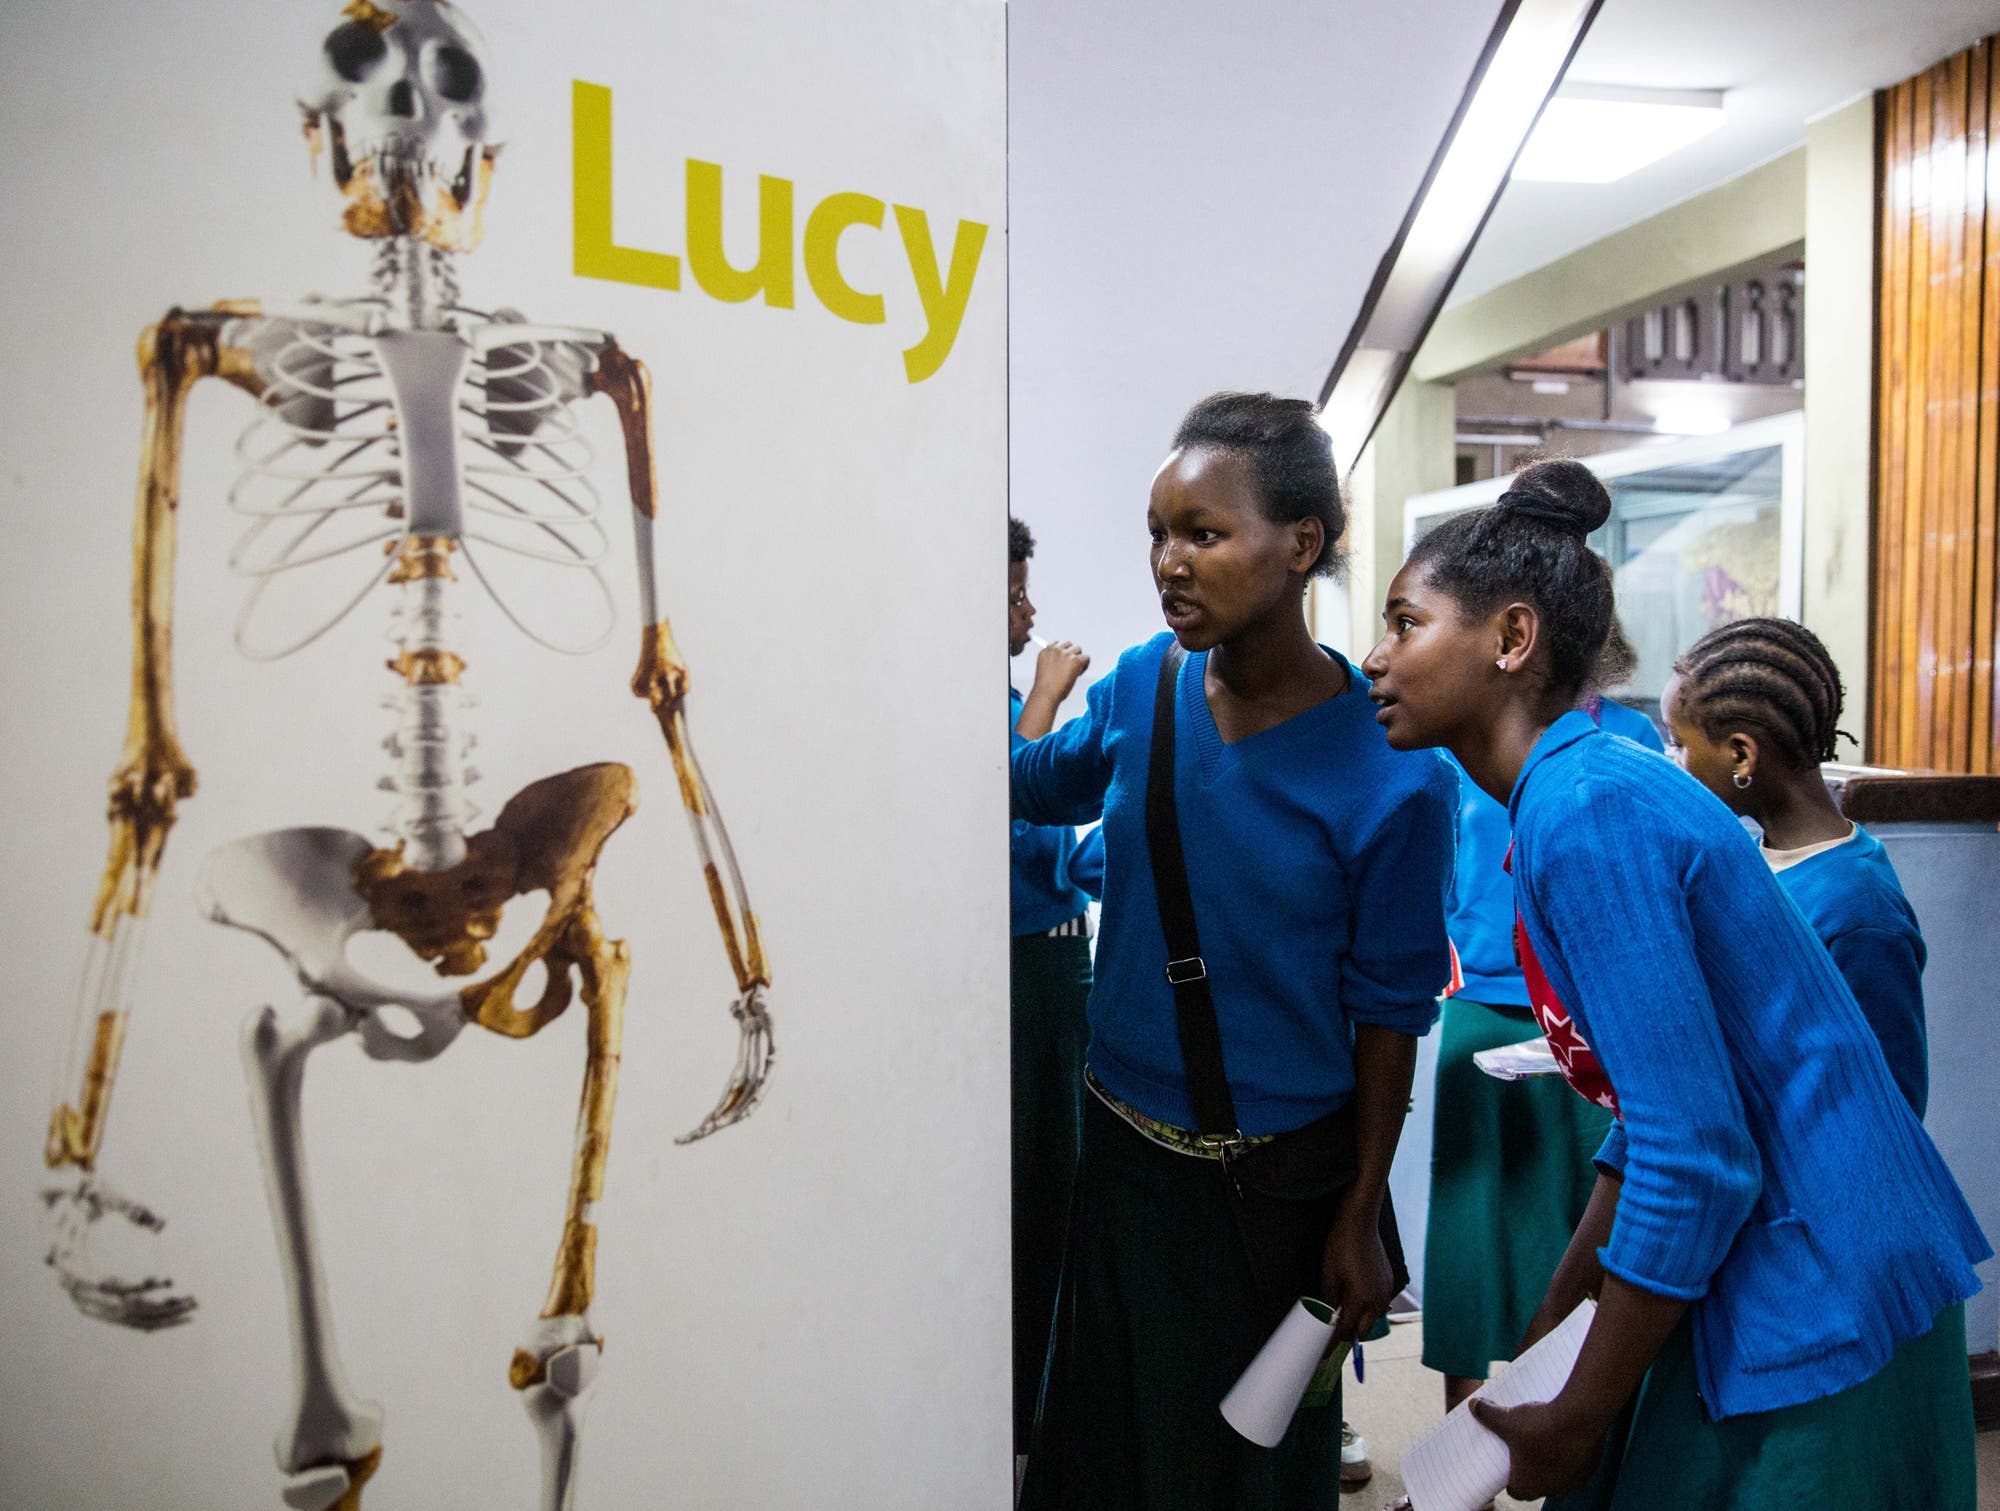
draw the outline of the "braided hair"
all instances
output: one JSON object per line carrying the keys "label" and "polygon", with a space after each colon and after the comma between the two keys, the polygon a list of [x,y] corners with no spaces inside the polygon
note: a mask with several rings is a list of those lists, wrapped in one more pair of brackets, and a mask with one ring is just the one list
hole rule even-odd
{"label": "braided hair", "polygon": [[1844,692],[1838,670],[1821,640],[1801,624],[1781,618],[1763,617],[1732,621],[1705,634],[1677,660],[1673,669],[1681,679],[1676,701],[1696,726],[1714,740],[1748,725],[1766,735],[1782,765],[1799,772],[1833,759]]}
{"label": "braided hair", "polygon": [[1587,535],[1607,521],[1612,503],[1603,485],[1580,461],[1554,458],[1525,468],[1492,506],[1453,517],[1420,538],[1405,565],[1423,567],[1433,585],[1456,601],[1463,613],[1476,619],[1515,599],[1531,603],[1538,612],[1550,653],[1549,689],[1570,703],[1593,681],[1613,625],[1613,586],[1609,567],[1586,543]]}

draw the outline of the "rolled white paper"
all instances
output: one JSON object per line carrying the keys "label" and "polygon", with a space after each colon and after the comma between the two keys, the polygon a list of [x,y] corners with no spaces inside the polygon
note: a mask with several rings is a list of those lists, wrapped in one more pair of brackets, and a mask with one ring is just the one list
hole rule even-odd
{"label": "rolled white paper", "polygon": [[1321,1359],[1334,1327],[1336,1312],[1315,1299],[1302,1297],[1286,1316],[1224,1398],[1219,1409],[1227,1422],[1246,1439],[1263,1447],[1275,1447],[1282,1441]]}

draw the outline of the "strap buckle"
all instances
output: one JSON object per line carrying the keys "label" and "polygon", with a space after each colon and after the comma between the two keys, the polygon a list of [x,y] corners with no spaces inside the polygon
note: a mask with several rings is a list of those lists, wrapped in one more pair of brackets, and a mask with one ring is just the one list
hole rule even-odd
{"label": "strap buckle", "polygon": [[1227,1163],[1230,1156],[1238,1154],[1249,1145],[1246,1136],[1238,1130],[1229,1134],[1219,1134],[1197,1133],[1195,1141],[1200,1148],[1213,1151]]}
{"label": "strap buckle", "polygon": [[1204,959],[1198,955],[1168,962],[1165,969],[1166,979],[1173,985],[1186,984],[1205,979],[1207,975]]}

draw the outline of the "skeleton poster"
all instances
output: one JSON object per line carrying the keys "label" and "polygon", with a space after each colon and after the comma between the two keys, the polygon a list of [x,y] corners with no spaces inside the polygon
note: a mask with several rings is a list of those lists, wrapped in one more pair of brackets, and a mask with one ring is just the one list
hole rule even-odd
{"label": "skeleton poster", "polygon": [[1005,485],[1003,10],[983,0],[550,7],[521,0],[251,0],[168,6],[10,7],[0,108],[9,361],[0,375],[9,786],[0,930],[15,969],[0,1019],[0,1505],[24,1508],[770,1507],[1003,1505],[1008,1476],[1002,775],[986,677]]}

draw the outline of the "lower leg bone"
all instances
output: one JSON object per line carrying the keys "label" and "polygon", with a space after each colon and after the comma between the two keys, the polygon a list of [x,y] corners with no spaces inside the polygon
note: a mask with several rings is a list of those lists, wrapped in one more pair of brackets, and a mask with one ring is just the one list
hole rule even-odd
{"label": "lower leg bone", "polygon": [[284,1016],[267,1006],[251,1016],[243,1043],[251,1100],[288,1299],[294,1368],[294,1408],[276,1443],[278,1466],[288,1476],[283,1498],[298,1511],[358,1511],[360,1486],[379,1461],[382,1415],[379,1405],[358,1399],[347,1381],[334,1344],[330,1306],[311,1212],[301,1133],[301,1093],[306,1059],[314,1049],[347,1033],[353,1024],[348,1010],[327,997],[311,997],[295,1013]]}
{"label": "lower leg bone", "polygon": [[562,942],[562,954],[574,963],[582,979],[580,996],[588,1011],[586,1075],[579,1110],[571,1185],[550,1290],[542,1314],[515,1355],[509,1372],[540,1439],[543,1465],[542,1511],[572,1511],[576,1507],[582,1412],[599,1364],[602,1344],[587,1314],[594,1295],[595,1207],[602,1194],[622,1042],[622,1019],[630,956],[623,941],[608,941],[586,895]]}
{"label": "lower leg bone", "polygon": [[521,1354],[536,1358],[537,1377],[520,1391],[523,1404],[536,1431],[540,1447],[542,1470],[541,1511],[575,1511],[578,1499],[582,1420],[587,1398],[598,1372],[602,1343],[586,1314],[540,1320],[532,1326]]}

